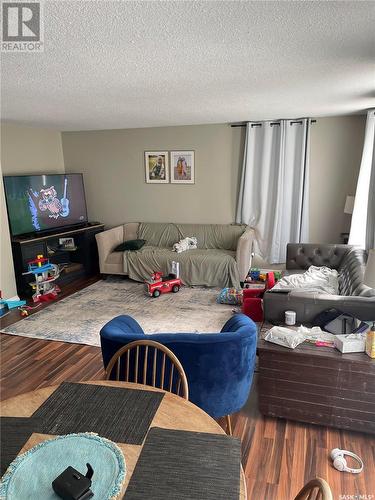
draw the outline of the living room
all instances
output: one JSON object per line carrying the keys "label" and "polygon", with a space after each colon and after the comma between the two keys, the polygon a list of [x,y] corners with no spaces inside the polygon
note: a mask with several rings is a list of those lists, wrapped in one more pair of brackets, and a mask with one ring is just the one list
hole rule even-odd
{"label": "living room", "polygon": [[[47,472],[49,490],[64,498],[84,498],[56,492],[68,477],[59,474],[72,465],[83,476],[87,462],[95,469],[90,486],[97,498],[145,498],[233,498],[280,499],[307,498],[310,489],[319,489],[321,498],[372,498],[375,494],[375,332],[375,297],[374,36],[375,4],[371,2],[176,2],[73,2],[32,2],[28,12],[6,2],[2,5],[9,27],[3,23],[1,141],[1,261],[0,274],[2,475],[0,491],[5,498],[25,498],[27,488],[38,488],[38,481],[18,483],[22,465]],[[101,481],[95,447],[116,457],[117,476],[111,469]],[[12,14],[30,30],[27,48],[14,33]],[[56,452],[55,445],[66,454],[54,465],[40,455]],[[88,453],[76,460],[71,451],[82,446]],[[134,361],[126,357],[135,341]],[[23,15],[43,21],[37,27]],[[72,415],[86,415],[79,426]],[[101,441],[87,437],[94,431]]]}

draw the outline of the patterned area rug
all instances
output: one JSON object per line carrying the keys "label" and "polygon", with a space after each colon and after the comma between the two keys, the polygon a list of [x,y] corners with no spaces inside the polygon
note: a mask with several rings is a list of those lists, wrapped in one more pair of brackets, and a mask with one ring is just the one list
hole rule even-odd
{"label": "patterned area rug", "polygon": [[219,290],[210,288],[194,288],[184,287],[176,294],[171,293],[162,295],[158,298],[151,298],[147,295],[143,284],[121,279],[109,279],[104,281],[100,281],[64,299],[49,306],[43,310],[4,329],[4,333],[48,340],[52,340],[96,346],[100,345],[99,332],[103,325],[116,316],[125,314],[130,315],[138,321],[146,333],[173,332],[219,332],[226,321],[231,317],[233,306],[217,304],[216,300]]}

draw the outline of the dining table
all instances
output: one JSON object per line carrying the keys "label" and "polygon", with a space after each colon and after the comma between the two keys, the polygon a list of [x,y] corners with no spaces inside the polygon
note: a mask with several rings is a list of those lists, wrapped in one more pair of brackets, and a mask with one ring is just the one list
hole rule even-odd
{"label": "dining table", "polygon": [[[226,435],[221,426],[211,417],[201,409],[186,399],[161,389],[134,383],[113,381],[102,381],[96,380],[83,382],[74,385],[86,384],[90,385],[112,387],[124,389],[132,389],[140,391],[155,391],[163,394],[161,401],[154,414],[148,427],[147,434],[153,428],[201,433],[215,434],[221,436]],[[53,394],[59,386],[55,385],[22,394],[1,402],[1,417],[31,417]],[[126,492],[145,443],[146,438],[139,444],[132,444],[120,442],[114,440],[123,453],[126,463],[126,475],[123,484],[120,498],[126,498]],[[49,439],[53,439],[56,435],[45,433],[33,432],[18,453],[24,453],[36,445]],[[239,475],[238,482],[239,500],[247,499],[245,477],[241,464],[238,469]],[[174,498],[179,499],[177,490]],[[181,453],[185,453],[182,447]]]}

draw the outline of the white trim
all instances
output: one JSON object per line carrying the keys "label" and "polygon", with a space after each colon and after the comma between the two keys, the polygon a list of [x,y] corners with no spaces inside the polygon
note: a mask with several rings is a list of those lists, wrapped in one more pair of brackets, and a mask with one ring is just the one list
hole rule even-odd
{"label": "white trim", "polygon": [[9,301],[19,301],[20,299],[18,295],[16,295],[8,299],[4,299],[4,300]]}

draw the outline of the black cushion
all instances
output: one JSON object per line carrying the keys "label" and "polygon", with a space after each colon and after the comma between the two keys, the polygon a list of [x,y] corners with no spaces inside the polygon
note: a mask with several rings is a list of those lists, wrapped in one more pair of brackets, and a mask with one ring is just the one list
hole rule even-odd
{"label": "black cushion", "polygon": [[119,245],[113,250],[114,252],[127,251],[133,251],[138,250],[142,248],[146,242],[146,240],[142,239],[136,239],[134,240],[129,240],[124,242]]}

